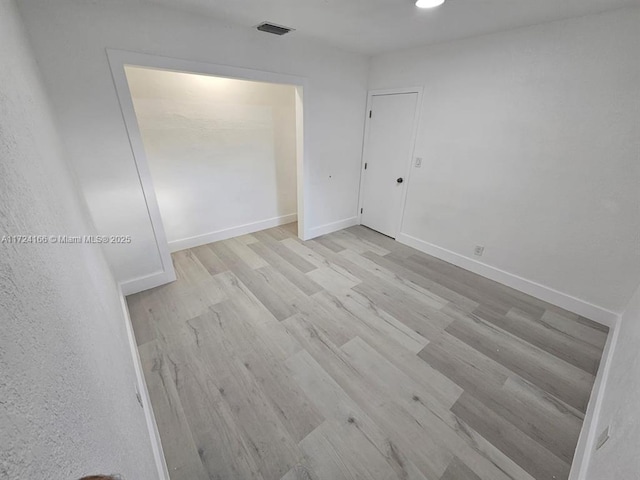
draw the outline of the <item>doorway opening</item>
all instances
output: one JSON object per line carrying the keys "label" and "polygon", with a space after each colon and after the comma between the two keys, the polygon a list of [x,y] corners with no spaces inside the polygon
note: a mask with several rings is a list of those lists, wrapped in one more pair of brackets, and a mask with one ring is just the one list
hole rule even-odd
{"label": "doorway opening", "polygon": [[176,279],[170,253],[298,221],[297,235],[305,240],[304,203],[304,150],[303,109],[304,80],[293,76],[109,50],[108,54],[138,172],[164,271],[164,279],[155,281],[148,288]]}
{"label": "doorway opening", "polygon": [[297,218],[295,86],[251,81],[125,65],[125,71],[170,250],[177,251],[279,225],[295,222]]}

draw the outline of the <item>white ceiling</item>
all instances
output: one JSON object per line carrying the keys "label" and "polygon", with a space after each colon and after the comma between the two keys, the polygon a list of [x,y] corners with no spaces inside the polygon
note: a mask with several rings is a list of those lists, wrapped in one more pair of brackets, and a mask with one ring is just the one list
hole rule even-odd
{"label": "white ceiling", "polygon": [[211,16],[224,21],[251,28],[264,20],[295,28],[296,32],[289,34],[290,38],[294,36],[310,37],[347,50],[368,54],[375,54],[404,48],[441,42],[560,19],[600,12],[631,5],[640,5],[640,0],[448,0],[443,6],[430,10],[422,10],[415,7],[414,0],[146,0],[151,2]]}

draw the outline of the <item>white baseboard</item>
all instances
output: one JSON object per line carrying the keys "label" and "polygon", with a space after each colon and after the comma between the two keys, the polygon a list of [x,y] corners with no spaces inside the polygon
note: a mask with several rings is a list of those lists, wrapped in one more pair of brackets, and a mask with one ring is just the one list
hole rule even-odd
{"label": "white baseboard", "polygon": [[210,243],[227,239],[290,223],[297,221],[297,213],[285,215],[251,223],[216,231],[196,236],[169,242],[169,248],[172,253],[178,251],[203,245]]}
{"label": "white baseboard", "polygon": [[123,295],[127,296],[162,285],[172,282],[176,280],[175,272],[173,270],[170,272],[159,272],[120,283],[120,287]]}
{"label": "white baseboard", "polygon": [[406,234],[399,234],[396,240],[413,248],[480,275],[600,323],[610,328],[602,359],[593,387],[570,472],[569,480],[586,480],[588,466],[592,456],[598,432],[599,419],[607,381],[619,333],[620,314],[590,303],[580,299],[545,286],[429,243]]}
{"label": "white baseboard", "polygon": [[121,302],[125,324],[137,382],[137,389],[144,413],[153,454],[158,474],[158,480],[170,480],[168,469],[166,463],[159,433],[148,391],[139,354],[127,305],[124,294],[121,293]]}
{"label": "white baseboard", "polygon": [[337,231],[353,226],[358,224],[358,216],[353,217],[349,218],[316,227],[310,228],[307,233],[307,237],[303,240],[308,240]]}
{"label": "white baseboard", "polygon": [[587,471],[594,449],[598,433],[599,420],[607,382],[619,334],[620,328],[621,317],[619,316],[616,322],[611,326],[600,364],[592,390],[578,442],[569,476],[569,480],[586,480]]}
{"label": "white baseboard", "polygon": [[432,244],[406,234],[400,233],[396,239],[399,242],[455,265],[547,302],[612,328],[619,318],[619,314],[604,308],[524,278],[477,261],[454,252]]}

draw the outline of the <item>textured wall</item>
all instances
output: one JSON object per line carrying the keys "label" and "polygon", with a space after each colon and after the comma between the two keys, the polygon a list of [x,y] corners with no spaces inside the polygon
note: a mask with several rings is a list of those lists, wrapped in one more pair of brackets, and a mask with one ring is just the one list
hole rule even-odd
{"label": "textured wall", "polygon": [[[0,479],[15,480],[73,479],[92,472],[122,473],[126,480],[150,480],[157,477],[143,412],[135,398],[135,378],[117,287],[98,246],[13,244],[0,244]],[[71,177],[15,6],[10,0],[0,0],[0,211],[0,234],[83,234],[92,231]]]}
{"label": "textured wall", "polygon": [[[170,243],[283,216],[297,213],[295,87],[290,86],[128,66],[125,69],[167,239]],[[211,242],[208,237],[189,242],[191,246]]]}
{"label": "textured wall", "polygon": [[640,397],[640,290],[639,287],[621,319],[620,330],[612,362],[596,431],[598,436],[608,426],[610,426],[610,440],[599,450],[593,453],[586,477],[589,480],[626,480],[637,479],[640,474],[640,415],[638,408]]}
{"label": "textured wall", "polygon": [[609,13],[544,24],[461,41],[378,56],[372,59],[370,88],[425,85],[424,102],[415,155],[424,158],[422,168],[412,168],[402,233],[473,259],[474,245],[486,246],[481,262],[615,312],[621,312],[640,281],[640,162],[637,155],[640,150],[640,8],[629,8]]}

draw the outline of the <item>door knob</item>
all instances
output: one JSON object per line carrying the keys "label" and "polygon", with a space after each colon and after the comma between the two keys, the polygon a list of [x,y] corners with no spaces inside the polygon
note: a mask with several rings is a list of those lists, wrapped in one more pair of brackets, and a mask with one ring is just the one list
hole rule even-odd
{"label": "door knob", "polygon": [[403,178],[401,177],[397,179],[397,183],[401,184],[402,182],[403,184]]}

